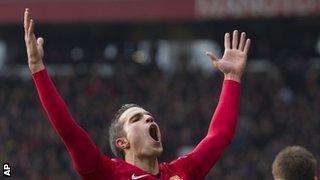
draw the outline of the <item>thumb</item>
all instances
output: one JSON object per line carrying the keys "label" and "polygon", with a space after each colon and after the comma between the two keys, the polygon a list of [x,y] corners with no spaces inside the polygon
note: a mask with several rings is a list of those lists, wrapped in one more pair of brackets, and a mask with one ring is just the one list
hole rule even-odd
{"label": "thumb", "polygon": [[43,47],[44,41],[45,40],[41,37],[37,39],[37,45],[41,47],[42,49]]}
{"label": "thumb", "polygon": [[207,51],[206,54],[206,55],[210,57],[210,58],[213,62],[214,63],[215,63],[219,60],[216,55],[212,53]]}
{"label": "thumb", "polygon": [[213,63],[213,65],[217,67],[218,69],[219,60],[216,55],[212,53],[207,51],[206,54],[208,56],[209,56]]}

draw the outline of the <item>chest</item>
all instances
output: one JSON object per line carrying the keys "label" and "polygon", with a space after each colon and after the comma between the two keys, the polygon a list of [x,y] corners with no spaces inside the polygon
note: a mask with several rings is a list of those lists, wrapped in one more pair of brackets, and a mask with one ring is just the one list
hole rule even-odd
{"label": "chest", "polygon": [[117,172],[115,173],[116,179],[127,180],[188,180],[186,173],[183,173],[185,172],[173,168],[167,167],[161,167],[160,170],[161,175],[156,176],[146,173],[143,171],[139,169],[129,169],[131,168],[125,169],[126,168],[121,169],[117,169]]}

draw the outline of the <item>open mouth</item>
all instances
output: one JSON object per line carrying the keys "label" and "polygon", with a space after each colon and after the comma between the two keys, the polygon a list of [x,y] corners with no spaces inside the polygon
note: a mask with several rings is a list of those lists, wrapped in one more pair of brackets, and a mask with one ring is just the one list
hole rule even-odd
{"label": "open mouth", "polygon": [[155,124],[151,124],[153,125],[150,125],[149,129],[149,133],[152,138],[156,141],[159,141],[158,133],[158,129],[156,125]]}

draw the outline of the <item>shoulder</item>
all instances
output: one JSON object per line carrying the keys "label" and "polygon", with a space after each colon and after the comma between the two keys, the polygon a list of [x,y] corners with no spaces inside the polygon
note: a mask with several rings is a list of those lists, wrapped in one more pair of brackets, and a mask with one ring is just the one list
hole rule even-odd
{"label": "shoulder", "polygon": [[183,165],[192,164],[193,162],[193,158],[191,154],[187,154],[189,155],[184,155],[180,156],[176,159],[170,162],[171,165]]}
{"label": "shoulder", "polygon": [[185,179],[199,179],[197,175],[198,173],[196,168],[197,168],[193,160],[192,155],[183,155],[172,161],[168,163],[166,162],[164,162],[160,164],[160,168],[161,174],[163,174],[166,178],[171,179],[178,179],[176,180]]}
{"label": "shoulder", "polygon": [[168,163],[166,162],[161,163],[160,166],[161,167],[168,169],[171,169],[177,171],[187,171],[193,169],[196,164],[192,155],[193,154],[187,154],[189,155],[184,155],[180,156],[176,159]]}

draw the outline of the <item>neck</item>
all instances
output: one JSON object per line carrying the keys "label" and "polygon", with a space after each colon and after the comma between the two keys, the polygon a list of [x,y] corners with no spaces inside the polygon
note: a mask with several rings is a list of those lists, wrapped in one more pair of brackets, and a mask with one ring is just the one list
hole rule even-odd
{"label": "neck", "polygon": [[143,170],[151,174],[155,175],[159,173],[159,170],[158,161],[156,157],[138,157],[134,155],[126,154],[125,159],[126,162],[133,165],[138,167]]}

